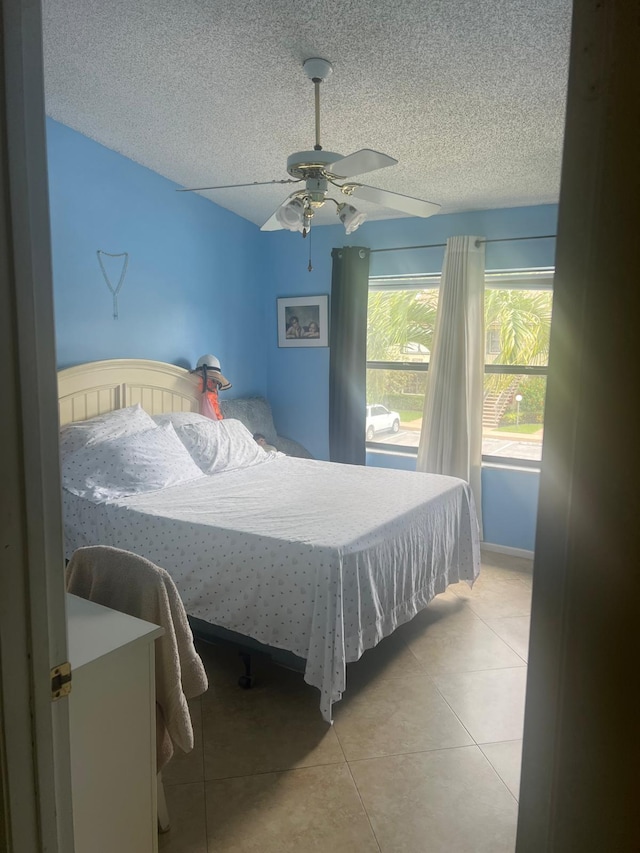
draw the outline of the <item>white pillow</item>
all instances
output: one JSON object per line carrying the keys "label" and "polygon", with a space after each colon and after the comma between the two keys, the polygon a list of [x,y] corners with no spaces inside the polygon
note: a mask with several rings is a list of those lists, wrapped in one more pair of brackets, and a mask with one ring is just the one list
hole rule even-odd
{"label": "white pillow", "polygon": [[131,435],[118,436],[83,448],[67,456],[62,462],[62,483],[64,488],[76,495],[96,501],[106,501],[140,493],[154,491],[198,479],[204,476],[176,435],[171,423],[158,428],[154,425],[152,429]]}
{"label": "white pillow", "polygon": [[187,411],[180,411],[151,416],[152,420],[159,426],[170,422],[176,428],[189,424],[198,423],[204,423],[211,422],[212,419],[197,412]]}
{"label": "white pillow", "polygon": [[98,443],[104,440],[137,433],[157,427],[152,418],[140,405],[136,405],[106,413],[85,421],[74,422],[62,428],[60,432],[60,450],[62,460],[68,455],[81,449]]}
{"label": "white pillow", "polygon": [[196,420],[175,426],[176,433],[200,469],[207,474],[211,474],[254,466],[265,462],[279,454],[266,451],[256,443],[251,434],[241,421],[233,419],[213,420],[205,417],[202,421]]}

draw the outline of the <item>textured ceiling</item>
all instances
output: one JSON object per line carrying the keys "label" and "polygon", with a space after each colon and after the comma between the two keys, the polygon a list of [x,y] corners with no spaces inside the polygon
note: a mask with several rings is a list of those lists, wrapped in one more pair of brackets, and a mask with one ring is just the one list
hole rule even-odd
{"label": "textured ceiling", "polygon": [[[303,59],[319,55],[333,62],[333,76],[321,86],[321,141],[324,148],[345,155],[367,146],[395,157],[400,164],[360,177],[364,183],[438,202],[444,212],[538,204],[558,201],[569,40],[571,0],[321,0],[306,3],[291,0],[43,0],[46,112],[52,117],[185,187],[285,179],[287,155],[314,147],[314,87],[302,70]],[[267,220],[294,187],[268,186],[203,193],[215,202],[260,225]],[[372,219],[396,218],[398,213],[359,201]],[[327,205],[313,222],[335,222],[335,207]]]}

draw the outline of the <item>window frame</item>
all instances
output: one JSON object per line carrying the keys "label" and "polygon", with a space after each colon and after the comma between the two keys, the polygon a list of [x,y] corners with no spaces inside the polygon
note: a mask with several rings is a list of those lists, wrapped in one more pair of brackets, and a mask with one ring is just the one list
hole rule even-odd
{"label": "window frame", "polygon": [[[485,330],[485,353],[491,355],[495,355],[500,353],[499,344],[499,330],[494,322],[492,326]],[[496,344],[496,338],[498,339]]]}
{"label": "window frame", "polygon": [[[498,289],[547,290],[553,292],[553,283],[555,268],[551,267],[505,270],[490,270],[485,272],[485,289]],[[381,291],[419,290],[440,287],[441,273],[397,276],[371,276],[369,280],[369,290]],[[548,376],[548,366],[490,364],[485,362],[484,367],[484,374]],[[506,457],[487,454],[482,454],[481,465],[499,465],[503,467],[540,470],[542,460],[534,460],[517,457]],[[365,370],[391,370],[421,372],[429,372],[430,362],[417,362],[366,360]],[[418,448],[404,445],[391,445],[374,440],[365,442],[367,450],[392,453],[398,455],[417,456]]]}

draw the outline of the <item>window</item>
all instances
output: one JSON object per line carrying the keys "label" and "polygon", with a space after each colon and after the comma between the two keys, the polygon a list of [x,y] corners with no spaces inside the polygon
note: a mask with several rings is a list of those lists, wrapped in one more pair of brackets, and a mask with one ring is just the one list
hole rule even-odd
{"label": "window", "polygon": [[[483,460],[536,465],[541,458],[552,299],[553,270],[545,269],[487,273],[485,279],[485,318],[486,342],[483,417]],[[439,276],[421,276],[371,279],[369,295],[367,361],[367,403],[369,407],[384,406],[388,415],[372,425],[369,409],[367,413],[367,439],[369,443],[416,450],[419,444],[430,357],[438,300]]]}
{"label": "window", "polygon": [[424,276],[371,279],[369,291],[367,346],[367,405],[374,408],[380,404],[393,416],[374,424],[367,418],[367,440],[386,445],[390,444],[417,449],[419,442],[430,355],[436,318],[440,276]]}
{"label": "window", "polygon": [[486,352],[483,417],[483,458],[488,461],[519,460],[522,464],[537,463],[541,460],[552,301],[553,270],[537,270],[487,274],[485,278],[485,325],[488,330],[498,329],[494,350]]}

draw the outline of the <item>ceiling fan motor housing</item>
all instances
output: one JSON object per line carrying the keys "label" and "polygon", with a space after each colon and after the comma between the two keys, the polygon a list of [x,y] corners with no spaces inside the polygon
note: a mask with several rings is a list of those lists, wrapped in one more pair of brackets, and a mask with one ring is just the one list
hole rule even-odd
{"label": "ceiling fan motor housing", "polygon": [[327,179],[323,177],[317,178],[308,178],[306,181],[306,186],[307,196],[312,207],[320,207],[324,205],[328,188],[328,183]]}
{"label": "ceiling fan motor housing", "polygon": [[287,172],[293,177],[306,180],[308,178],[321,177],[326,172],[331,170],[327,168],[333,163],[343,158],[343,155],[333,152],[322,150],[307,151],[297,152],[289,156],[287,160]]}

